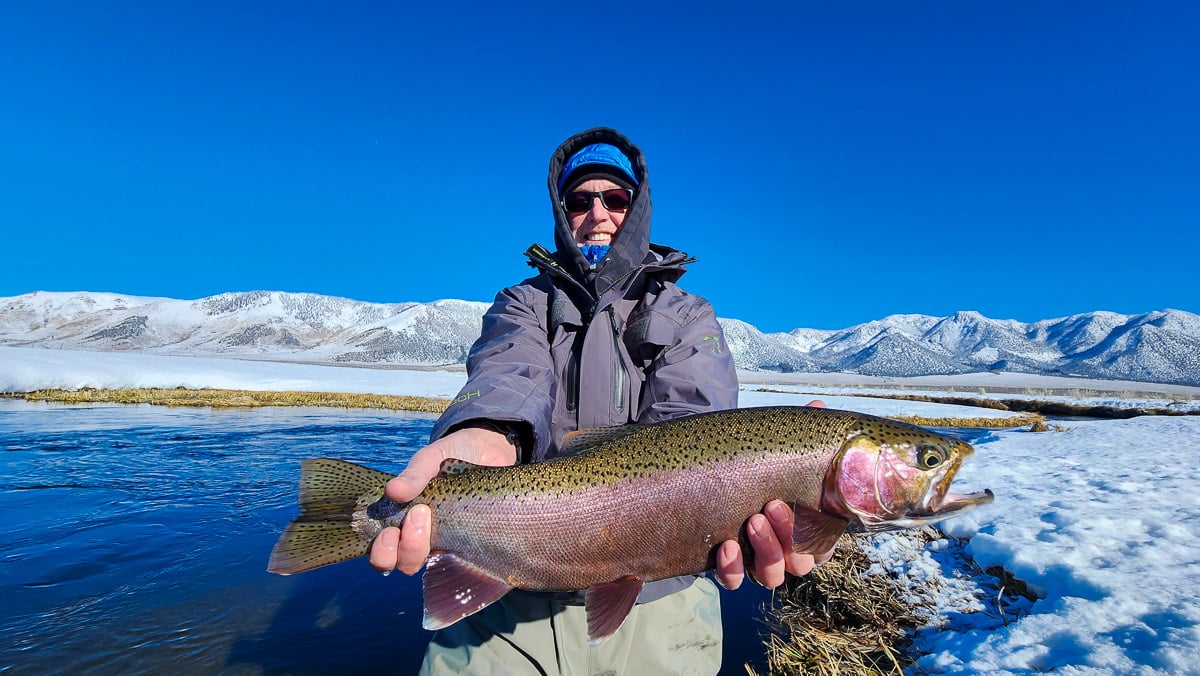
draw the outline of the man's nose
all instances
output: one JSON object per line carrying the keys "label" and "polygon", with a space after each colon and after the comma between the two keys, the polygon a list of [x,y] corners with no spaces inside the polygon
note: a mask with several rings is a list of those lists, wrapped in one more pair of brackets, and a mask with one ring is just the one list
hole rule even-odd
{"label": "man's nose", "polygon": [[590,212],[594,220],[604,220],[608,218],[609,212],[604,206],[599,196],[593,196],[591,199],[591,203]]}

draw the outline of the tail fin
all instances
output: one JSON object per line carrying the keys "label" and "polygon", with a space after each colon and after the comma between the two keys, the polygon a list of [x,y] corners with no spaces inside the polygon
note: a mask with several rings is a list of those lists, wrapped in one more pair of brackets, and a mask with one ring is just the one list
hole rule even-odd
{"label": "tail fin", "polygon": [[360,535],[353,522],[366,518],[365,509],[383,497],[386,484],[394,475],[338,460],[323,458],[302,461],[299,493],[300,513],[286,528],[272,551],[268,567],[269,572],[288,575],[363,556],[368,553],[374,533]]}

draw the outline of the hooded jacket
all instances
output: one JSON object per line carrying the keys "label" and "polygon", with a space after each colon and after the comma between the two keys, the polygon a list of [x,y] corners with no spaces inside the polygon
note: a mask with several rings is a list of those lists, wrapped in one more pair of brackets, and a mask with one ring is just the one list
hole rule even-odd
{"label": "hooded jacket", "polygon": [[[435,440],[456,429],[483,424],[515,432],[521,443],[519,462],[537,462],[558,456],[565,435],[575,430],[626,424],[657,422],[682,415],[733,408],[737,405],[737,379],[731,356],[711,304],[675,285],[692,259],[681,252],[649,242],[651,211],[650,184],[643,153],[614,129],[598,128],[579,133],[563,143],[551,157],[548,184],[555,224],[553,253],[536,243],[525,253],[539,274],[501,291],[484,317],[481,336],[472,347],[467,362],[468,382],[437,422],[430,436]],[[593,268],[577,247],[557,187],[563,164],[578,150],[594,142],[616,145],[631,159],[639,182],[626,218],[607,255]]]}
{"label": "hooded jacket", "polygon": [[[704,299],[684,291],[675,284],[692,260],[680,251],[649,243],[651,207],[650,186],[644,156],[629,140],[612,129],[598,128],[579,133],[563,143],[551,157],[548,183],[555,224],[555,252],[534,243],[525,253],[538,274],[498,293],[484,317],[481,336],[472,346],[467,363],[468,382],[433,427],[432,441],[463,427],[483,426],[507,432],[518,444],[518,462],[537,462],[560,456],[564,436],[575,430],[636,423],[651,423],[689,414],[736,408],[738,388],[734,364],[712,306]],[[638,180],[633,202],[607,255],[593,268],[577,247],[557,187],[563,164],[578,150],[593,143],[610,143],[621,149],[633,163]],[[637,601],[644,604],[690,586],[691,576],[647,583]]]}

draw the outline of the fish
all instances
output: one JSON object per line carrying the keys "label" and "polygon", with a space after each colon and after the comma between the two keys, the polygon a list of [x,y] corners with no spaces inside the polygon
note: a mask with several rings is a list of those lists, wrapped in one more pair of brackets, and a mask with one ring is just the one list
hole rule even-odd
{"label": "fish", "polygon": [[383,495],[393,474],[326,457],[302,461],[299,491],[300,514],[285,528],[270,556],[268,571],[286,576],[366,555],[375,536],[385,527],[399,525],[412,504],[427,504],[432,512],[431,549],[422,578],[425,629],[437,630],[479,611],[514,589],[553,592],[583,592],[590,643],[598,645],[618,630],[646,582],[686,575],[699,575],[715,568],[716,549],[724,540],[738,540],[748,561],[752,555],[744,523],[776,498],[794,509],[793,550],[816,555],[829,552],[844,532],[875,532],[916,527],[957,515],[994,500],[992,490],[960,495],[949,491],[956,472],[975,450],[966,442],[909,424],[850,411],[799,406],[738,408],[690,415],[652,424],[637,424],[572,433],[563,445],[564,457],[533,464],[488,468],[450,458],[413,502],[395,503]]}

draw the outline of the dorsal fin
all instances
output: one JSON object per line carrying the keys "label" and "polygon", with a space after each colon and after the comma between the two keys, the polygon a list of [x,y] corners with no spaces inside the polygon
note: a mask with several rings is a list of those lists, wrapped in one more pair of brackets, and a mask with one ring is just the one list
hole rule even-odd
{"label": "dorsal fin", "polygon": [[637,423],[618,426],[602,428],[593,428],[574,431],[565,435],[561,447],[563,455],[574,455],[588,450],[604,443],[621,439],[641,430],[645,426]]}

